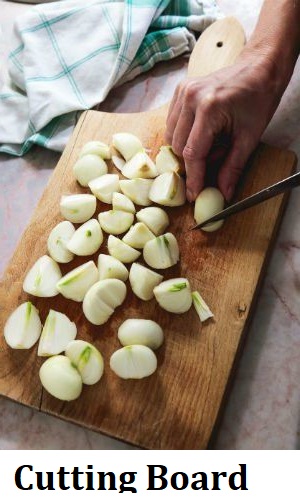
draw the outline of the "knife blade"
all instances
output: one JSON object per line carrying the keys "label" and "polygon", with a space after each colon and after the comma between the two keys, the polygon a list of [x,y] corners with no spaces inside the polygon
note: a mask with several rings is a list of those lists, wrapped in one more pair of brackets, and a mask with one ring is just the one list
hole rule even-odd
{"label": "knife blade", "polygon": [[263,202],[280,194],[286,191],[294,188],[300,185],[300,172],[299,172],[266,188],[238,202],[231,205],[214,215],[208,219],[190,228],[192,230],[200,229],[209,224],[218,221],[222,219],[226,219],[231,216],[245,210]]}

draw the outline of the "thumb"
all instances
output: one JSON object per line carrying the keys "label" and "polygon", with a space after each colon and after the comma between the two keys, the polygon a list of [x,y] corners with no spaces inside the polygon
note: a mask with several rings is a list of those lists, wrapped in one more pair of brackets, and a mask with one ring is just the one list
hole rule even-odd
{"label": "thumb", "polygon": [[230,201],[234,193],[236,186],[245,166],[250,155],[253,149],[251,144],[247,141],[241,142],[240,138],[234,142],[230,151],[224,163],[221,167],[218,176],[218,185],[226,200]]}

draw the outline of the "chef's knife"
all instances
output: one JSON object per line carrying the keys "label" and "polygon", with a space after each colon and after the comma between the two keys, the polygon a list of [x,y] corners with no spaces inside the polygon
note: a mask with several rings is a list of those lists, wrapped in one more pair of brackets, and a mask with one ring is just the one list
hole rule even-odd
{"label": "chef's knife", "polygon": [[200,229],[209,224],[214,222],[228,218],[230,216],[245,210],[267,200],[276,196],[286,191],[296,187],[300,185],[300,172],[295,174],[256,193],[236,203],[231,205],[208,219],[193,227],[190,230]]}

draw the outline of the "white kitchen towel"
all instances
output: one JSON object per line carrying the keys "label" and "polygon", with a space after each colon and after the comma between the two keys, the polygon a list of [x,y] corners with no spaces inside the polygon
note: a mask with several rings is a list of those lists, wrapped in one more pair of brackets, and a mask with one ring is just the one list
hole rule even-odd
{"label": "white kitchen towel", "polygon": [[35,144],[57,151],[63,150],[81,111],[89,109],[102,102],[112,88],[152,68],[156,62],[168,60],[193,49],[195,42],[195,34],[201,32],[220,15],[215,0],[65,0],[58,2],[39,5],[32,8],[15,22],[13,48],[9,57],[9,81],[0,92],[0,151],[19,156],[24,154]]}

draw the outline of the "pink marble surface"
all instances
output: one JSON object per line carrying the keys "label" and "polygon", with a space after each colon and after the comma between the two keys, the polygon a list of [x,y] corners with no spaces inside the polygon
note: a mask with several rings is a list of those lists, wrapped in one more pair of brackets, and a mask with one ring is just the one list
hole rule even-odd
{"label": "pink marble surface", "polygon": [[[266,278],[226,407],[214,448],[225,449],[298,449],[300,441],[299,434],[300,402],[300,294],[300,212],[299,189],[293,192],[268,270]],[[0,155],[1,198],[0,203],[0,231],[1,253],[0,268],[2,272],[7,264],[58,159],[59,155],[36,148],[22,160]],[[128,449],[128,445],[61,421],[0,398],[0,449]],[[161,104],[170,99],[177,83],[183,76],[187,60],[182,58],[172,63],[159,65],[151,72],[113,92],[104,105],[105,109],[111,111],[135,111],[148,109]],[[264,137],[268,143],[293,149],[300,155],[300,73],[298,65],[291,83]],[[219,0],[220,7],[227,15],[234,15],[241,21],[248,36],[254,27],[262,0]],[[29,7],[23,4],[11,3],[0,0],[0,27],[0,66],[3,78],[5,56],[8,51],[13,19]]]}

